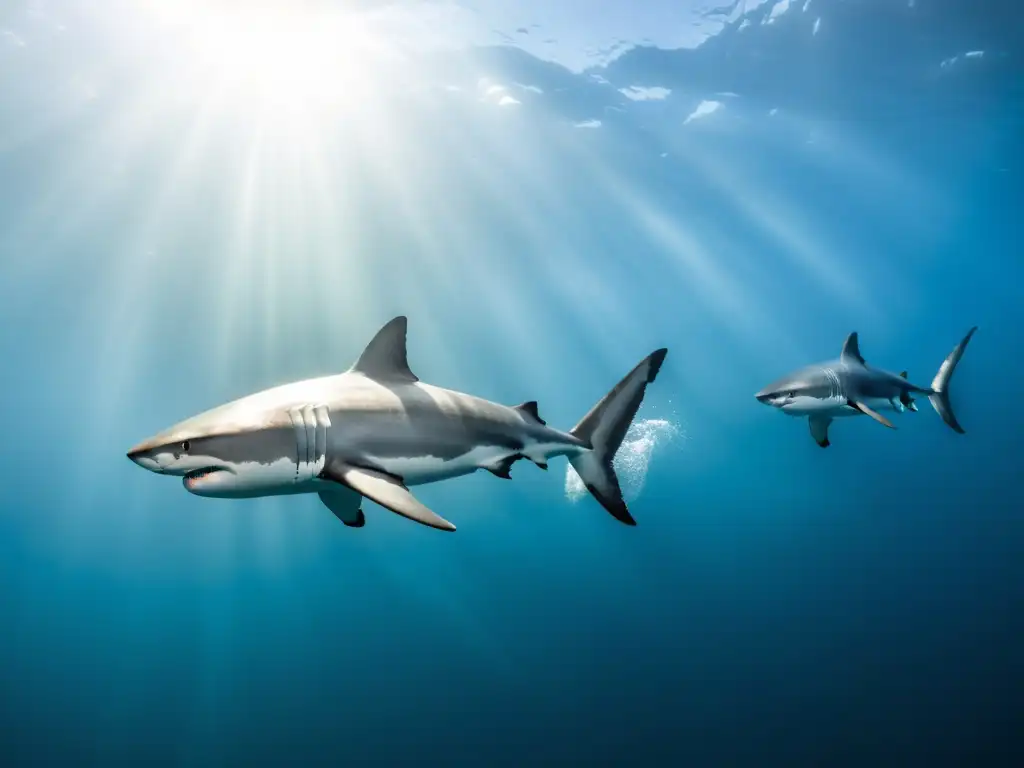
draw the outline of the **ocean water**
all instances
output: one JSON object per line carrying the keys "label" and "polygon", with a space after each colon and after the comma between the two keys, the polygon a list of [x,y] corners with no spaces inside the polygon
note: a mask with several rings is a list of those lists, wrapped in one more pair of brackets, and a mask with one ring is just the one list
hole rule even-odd
{"label": "ocean water", "polygon": [[[7,0],[0,6],[0,668],[0,765],[355,765],[1018,766],[1024,764],[1024,494],[1021,490],[1024,153],[1024,14],[1014,4],[941,0],[740,0],[736,2],[299,2]],[[519,461],[509,482],[485,473],[416,488],[416,495],[459,527],[453,535],[422,527],[367,502],[365,528],[344,528],[313,496],[231,501],[198,498],[126,460],[128,447],[191,414],[271,385],[346,370],[383,322],[407,314],[410,366],[422,380],[510,404],[535,399],[546,422],[567,430],[640,359],[662,345],[670,352],[615,460],[636,528],[605,514],[560,458],[545,472]],[[813,444],[804,423],[761,406],[752,395],[793,368],[835,356],[853,330],[868,361],[925,385],[970,326],[980,326],[953,379],[953,404],[967,434],[952,433],[924,401],[888,431],[866,417],[835,422],[828,451]]]}

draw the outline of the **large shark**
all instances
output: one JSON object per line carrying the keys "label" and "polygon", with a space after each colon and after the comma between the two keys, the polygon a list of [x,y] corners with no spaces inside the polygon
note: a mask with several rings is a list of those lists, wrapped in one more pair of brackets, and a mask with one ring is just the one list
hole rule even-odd
{"label": "large shark", "polygon": [[424,505],[410,491],[408,487],[466,475],[483,468],[502,478],[510,478],[510,467],[523,458],[546,470],[548,458],[565,455],[592,494],[619,522],[636,525],[625,503],[611,462],[641,404],[647,385],[655,380],[668,349],[659,349],[644,359],[567,433],[548,426],[540,416],[535,400],[511,407],[420,382],[408,366],[406,345],[407,319],[401,315],[388,322],[370,342],[354,365],[345,373],[296,382],[258,392],[192,417],[131,448],[127,456],[144,468],[160,474],[182,477],[187,492],[203,497],[242,498],[316,492],[324,505],[349,527],[362,527],[366,521],[361,506],[364,497],[406,518],[441,530],[454,531],[456,527]]}
{"label": "large shark", "polygon": [[828,429],[834,418],[867,415],[889,428],[896,428],[880,411],[918,410],[911,395],[920,394],[927,396],[933,407],[949,427],[959,433],[965,432],[956,419],[949,398],[949,384],[956,367],[977,327],[973,327],[946,358],[928,389],[908,382],[906,372],[895,374],[868,365],[859,350],[858,333],[849,334],[838,360],[815,364],[789,374],[755,395],[757,400],[793,416],[808,417],[811,436],[820,447],[827,448],[830,444]]}

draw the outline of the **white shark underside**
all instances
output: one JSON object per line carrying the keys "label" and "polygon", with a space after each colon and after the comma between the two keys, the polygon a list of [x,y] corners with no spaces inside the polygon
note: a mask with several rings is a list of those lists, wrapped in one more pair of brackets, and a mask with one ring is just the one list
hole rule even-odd
{"label": "white shark underside", "polygon": [[857,332],[849,334],[838,360],[812,365],[787,375],[755,395],[758,400],[793,416],[807,417],[812,438],[823,448],[830,446],[828,431],[833,419],[866,414],[883,425],[895,429],[893,425],[881,412],[888,411],[900,413],[906,410],[917,411],[912,394],[924,394],[948,426],[960,434],[964,431],[955,417],[949,398],[949,383],[966,347],[977,328],[973,327],[947,357],[928,388],[918,386],[908,382],[906,371],[898,375],[868,365],[860,352]]}
{"label": "white shark underside", "polygon": [[454,531],[454,526],[421,504],[407,488],[485,470],[506,479],[514,462],[525,459],[544,469],[551,457],[566,455],[595,497],[620,521],[633,525],[610,462],[642,400],[647,384],[654,380],[668,350],[661,349],[646,358],[592,409],[574,429],[566,433],[546,425],[533,401],[512,407],[420,382],[407,365],[405,317],[397,317],[381,329],[349,372],[302,381],[265,390],[197,415],[136,446],[128,455],[138,464],[157,473],[183,476],[186,489],[198,496],[239,498],[315,492],[345,524],[358,527],[365,523],[360,501],[364,496],[400,514],[433,527]]}

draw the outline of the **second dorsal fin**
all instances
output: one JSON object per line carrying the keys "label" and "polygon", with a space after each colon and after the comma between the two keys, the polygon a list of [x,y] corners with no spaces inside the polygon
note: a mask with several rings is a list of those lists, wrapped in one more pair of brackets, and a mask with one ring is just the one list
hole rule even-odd
{"label": "second dorsal fin", "polygon": [[546,423],[539,415],[537,401],[528,401],[514,407],[514,409],[536,422],[542,425],[546,425]]}
{"label": "second dorsal fin", "polygon": [[407,359],[407,318],[399,315],[382,327],[368,344],[350,371],[361,373],[369,378],[380,381],[403,382],[415,382],[420,379],[410,370]]}

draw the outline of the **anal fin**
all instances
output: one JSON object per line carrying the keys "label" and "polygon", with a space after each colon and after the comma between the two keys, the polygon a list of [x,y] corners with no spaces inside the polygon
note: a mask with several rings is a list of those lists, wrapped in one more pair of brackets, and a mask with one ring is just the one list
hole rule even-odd
{"label": "anal fin", "polygon": [[850,398],[848,405],[864,414],[869,416],[881,424],[891,429],[897,428],[886,418],[863,403]]}
{"label": "anal fin", "polygon": [[400,479],[377,470],[354,466],[335,459],[326,466],[321,476],[345,486],[380,505],[406,518],[440,530],[455,531],[455,526],[424,505],[414,496]]}

